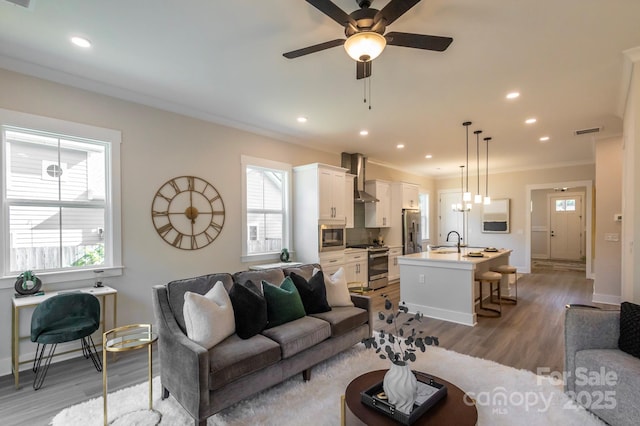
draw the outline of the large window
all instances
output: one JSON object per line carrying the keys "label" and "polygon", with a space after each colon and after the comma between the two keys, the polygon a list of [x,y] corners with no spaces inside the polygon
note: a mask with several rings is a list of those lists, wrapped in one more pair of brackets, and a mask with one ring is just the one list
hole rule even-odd
{"label": "large window", "polygon": [[282,248],[289,248],[290,223],[290,187],[291,165],[244,156],[242,160],[243,186],[243,261],[249,261],[276,258]]}
{"label": "large window", "polygon": [[[120,265],[120,222],[114,219],[114,195],[119,186],[114,176],[114,151],[119,152],[119,132],[111,131],[0,110],[2,138],[2,191],[3,197],[2,222],[3,234],[7,236],[2,245],[2,277],[17,276],[21,271],[32,270],[40,275],[109,268]],[[46,282],[56,282],[56,277],[48,277]],[[74,278],[58,276],[58,280]]]}
{"label": "large window", "polygon": [[419,197],[421,216],[421,238],[423,242],[429,240],[429,193],[420,193]]}

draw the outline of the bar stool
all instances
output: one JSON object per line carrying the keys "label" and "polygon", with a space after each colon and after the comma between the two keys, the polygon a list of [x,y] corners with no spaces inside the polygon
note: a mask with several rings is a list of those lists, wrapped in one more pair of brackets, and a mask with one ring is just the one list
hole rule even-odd
{"label": "bar stool", "polygon": [[[518,281],[517,268],[513,266],[509,265],[501,265],[490,268],[491,271],[499,273],[503,276],[507,276],[507,282],[510,283],[508,278],[512,273],[515,277],[514,285],[515,287],[515,297],[505,296],[501,297],[502,301],[508,302],[513,304],[517,304],[517,287]],[[492,295],[493,298],[493,292]]]}
{"label": "bar stool", "polygon": [[[491,271],[486,271],[484,272],[476,272],[474,278],[479,284],[479,295],[476,301],[479,301],[479,310],[476,312],[477,316],[484,317],[501,317],[501,302],[500,283],[502,276],[500,273]],[[489,294],[490,302],[494,291],[494,285],[497,285],[498,297],[498,309],[483,306],[482,288],[483,284],[489,284]],[[492,313],[487,313],[486,311],[490,311]],[[484,311],[486,312],[479,312]]]}

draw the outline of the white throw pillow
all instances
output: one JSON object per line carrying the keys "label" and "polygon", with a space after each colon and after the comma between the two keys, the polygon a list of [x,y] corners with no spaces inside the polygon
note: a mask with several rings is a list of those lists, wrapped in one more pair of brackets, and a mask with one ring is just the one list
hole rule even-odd
{"label": "white throw pillow", "polygon": [[[332,276],[324,272],[324,278],[327,300],[331,307],[335,307],[354,306],[349,292],[344,269],[341,266]],[[314,268],[312,275],[315,275],[319,270],[318,268]]]}
{"label": "white throw pillow", "polygon": [[225,339],[235,333],[235,323],[233,307],[230,298],[221,281],[218,281],[211,290],[204,295],[191,292],[186,292],[184,296],[184,305],[183,310],[187,335],[190,339],[207,349],[211,348]]}

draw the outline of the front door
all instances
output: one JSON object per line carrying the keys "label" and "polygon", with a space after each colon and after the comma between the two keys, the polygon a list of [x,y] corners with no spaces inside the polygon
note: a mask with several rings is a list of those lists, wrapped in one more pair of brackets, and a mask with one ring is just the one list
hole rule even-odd
{"label": "front door", "polygon": [[566,194],[562,195],[554,195],[550,197],[550,258],[554,259],[581,260],[584,254],[584,241],[583,198],[582,194]]}

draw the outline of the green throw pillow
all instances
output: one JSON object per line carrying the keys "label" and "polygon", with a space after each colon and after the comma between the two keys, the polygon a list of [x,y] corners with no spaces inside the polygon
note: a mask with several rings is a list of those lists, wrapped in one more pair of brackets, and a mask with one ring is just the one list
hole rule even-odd
{"label": "green throw pillow", "polygon": [[294,320],[305,316],[306,314],[301,298],[295,286],[290,278],[287,276],[279,287],[264,280],[262,282],[263,291],[267,304],[267,315],[268,319],[267,328],[271,328]]}

